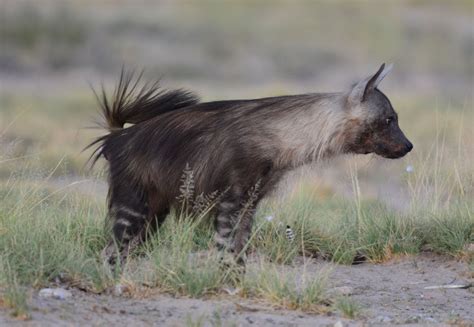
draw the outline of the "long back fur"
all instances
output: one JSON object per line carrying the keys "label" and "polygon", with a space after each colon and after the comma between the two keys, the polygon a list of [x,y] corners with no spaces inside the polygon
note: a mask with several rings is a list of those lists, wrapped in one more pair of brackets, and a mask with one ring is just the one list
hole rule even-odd
{"label": "long back fur", "polygon": [[125,124],[137,124],[151,119],[168,112],[199,103],[199,98],[191,92],[182,89],[170,90],[161,89],[157,80],[151,83],[142,83],[143,72],[136,74],[132,71],[128,71],[122,69],[118,83],[111,100],[107,96],[103,86],[99,93],[93,90],[99,105],[102,121],[98,123],[101,127],[109,131],[109,133],[98,138],[86,147],[86,149],[96,146],[90,158],[92,167],[102,155],[107,158],[103,146],[107,139],[117,131],[122,130]]}

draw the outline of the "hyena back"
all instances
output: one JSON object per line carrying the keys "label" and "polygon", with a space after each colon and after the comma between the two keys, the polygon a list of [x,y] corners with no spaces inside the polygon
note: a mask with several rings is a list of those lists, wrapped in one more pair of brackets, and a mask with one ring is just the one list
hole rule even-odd
{"label": "hyena back", "polygon": [[[159,227],[178,200],[183,170],[189,168],[193,171],[195,194],[221,193],[215,212],[216,242],[218,247],[228,249],[240,258],[251,230],[254,210],[260,201],[278,182],[286,172],[302,165],[344,153],[375,153],[387,158],[401,158],[413,148],[399,127],[397,115],[388,99],[377,87],[390,69],[382,65],[375,74],[359,82],[348,91],[335,93],[315,93],[248,100],[233,100],[202,103],[191,93],[183,90],[163,91],[155,84],[148,84],[138,90],[138,80],[123,72],[111,102],[103,93],[99,96],[106,127],[110,131],[89,146],[96,146],[93,163],[102,156],[107,159],[109,167],[109,188],[108,201],[109,215],[113,222],[113,240],[105,250],[110,264],[116,261],[116,253],[120,253],[122,261],[133,248],[142,243],[147,234]],[[236,220],[245,204],[247,212]],[[126,123],[133,124],[125,128]]]}

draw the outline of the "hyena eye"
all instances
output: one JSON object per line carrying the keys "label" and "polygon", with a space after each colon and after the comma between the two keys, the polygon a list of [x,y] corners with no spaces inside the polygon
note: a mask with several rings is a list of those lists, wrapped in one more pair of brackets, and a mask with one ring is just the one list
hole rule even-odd
{"label": "hyena eye", "polygon": [[385,120],[387,125],[390,125],[392,123],[393,119],[392,117],[388,117],[390,118],[386,118],[386,120]]}

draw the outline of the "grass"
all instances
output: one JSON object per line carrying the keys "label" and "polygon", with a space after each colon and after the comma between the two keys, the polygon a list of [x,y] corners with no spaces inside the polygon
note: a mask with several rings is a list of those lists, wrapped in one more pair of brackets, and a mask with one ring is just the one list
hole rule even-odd
{"label": "grass", "polygon": [[285,222],[281,225],[291,224],[296,234],[296,239],[294,244],[286,242],[283,235],[275,237],[275,243],[270,245],[264,240],[271,239],[270,234],[276,233],[278,222],[270,223],[261,231],[262,237],[255,242],[255,247],[262,247],[262,252],[274,261],[282,263],[289,263],[299,254],[303,253],[307,255],[331,258],[334,262],[349,264],[357,254],[365,256],[371,262],[381,262],[389,259],[395,254],[415,254],[427,248],[439,253],[454,255],[460,253],[465,245],[473,241],[474,220],[472,214],[472,209],[467,201],[459,206],[455,205],[451,208],[432,213],[419,210],[414,214],[396,212],[380,203],[369,201],[358,204],[344,199],[337,199],[321,202],[308,199],[308,194],[300,193],[293,198],[282,204],[275,210],[280,216],[285,217]]}
{"label": "grass", "polygon": [[[20,286],[17,281],[14,274],[8,272],[2,274],[2,277],[7,277],[7,285],[3,293],[3,297],[0,301],[0,307],[4,306],[12,310],[10,315],[19,320],[29,320],[30,318],[29,308],[27,302],[27,297],[28,295],[26,286]],[[1,266],[5,269],[3,265]]]}
{"label": "grass", "polygon": [[168,219],[154,238],[147,243],[144,250],[144,259],[137,259],[143,263],[137,264],[137,268],[132,267],[133,262],[125,272],[125,278],[153,287],[157,287],[166,292],[173,294],[197,297],[216,294],[220,292],[224,284],[231,283],[232,267],[225,268],[221,263],[220,253],[214,251],[211,243],[212,235],[209,226],[200,226],[199,220],[177,220]]}
{"label": "grass", "polygon": [[0,39],[7,44],[12,44],[25,49],[32,49],[41,45],[41,43],[63,43],[69,46],[76,46],[81,44],[85,37],[87,23],[78,20],[68,6],[60,6],[46,15],[38,7],[24,4],[23,6],[8,8],[10,10],[9,14],[4,16],[5,20],[0,35]]}
{"label": "grass", "polygon": [[264,298],[270,302],[275,303],[285,308],[300,310],[311,312],[320,312],[322,306],[327,304],[328,298],[326,294],[328,273],[327,271],[321,271],[316,275],[301,276],[294,272],[282,270],[280,266],[273,264],[262,262],[253,270],[248,272],[243,283],[243,291],[246,296],[254,296]]}
{"label": "grass", "polygon": [[59,193],[55,194],[43,186],[22,186],[13,180],[6,188],[0,190],[2,205],[0,209],[0,228],[1,234],[0,241],[2,265],[8,265],[10,272],[21,285],[44,286],[56,278],[61,278],[76,286],[98,292],[106,286],[108,278],[103,268],[98,261],[98,253],[105,243],[105,234],[102,222],[96,218],[104,212],[96,203],[87,198],[81,198],[77,196],[65,196]]}
{"label": "grass", "polygon": [[185,326],[190,327],[199,327],[204,326],[204,323],[206,319],[206,317],[205,315],[201,315],[197,317],[192,317],[192,316],[188,314],[185,321]]}
{"label": "grass", "polygon": [[[87,140],[91,140],[98,133],[88,128],[94,125],[92,117],[92,113],[96,105],[88,92],[87,95],[75,94],[65,94],[60,97],[51,96],[15,95],[0,94],[0,143],[2,147],[0,154],[0,176],[4,179],[9,178],[11,172],[24,174],[28,170],[30,179],[34,178],[40,172],[54,171],[55,176],[87,173],[84,167],[86,156],[81,156],[80,151],[86,146]],[[28,166],[22,165],[22,170],[17,169],[19,162],[23,163],[27,158]],[[58,170],[54,169],[59,161],[63,161]]]}
{"label": "grass", "polygon": [[228,317],[224,322],[221,316],[221,312],[217,309],[213,311],[211,316],[205,314],[201,314],[197,316],[193,316],[190,314],[187,315],[183,324],[184,326],[191,327],[210,326],[215,327],[230,326],[228,327],[238,326],[237,322],[236,322],[231,319],[229,321]]}
{"label": "grass", "polygon": [[[420,3],[392,2],[381,5],[374,1],[363,3],[332,3],[308,1],[293,3],[276,3],[265,1],[234,1],[230,4],[205,1],[198,4],[188,3],[176,6],[157,4],[138,6],[127,3],[120,5],[97,5],[89,8],[72,2],[57,4],[22,3],[5,5],[0,38],[8,48],[4,55],[14,68],[21,71],[33,67],[46,67],[52,70],[65,70],[82,66],[103,71],[118,71],[123,62],[132,64],[143,63],[160,74],[170,75],[185,79],[216,76],[221,80],[225,78],[230,82],[249,75],[253,80],[262,75],[262,70],[253,68],[253,61],[245,54],[240,54],[237,49],[248,49],[258,58],[263,58],[272,69],[271,73],[276,79],[284,78],[307,79],[318,73],[307,68],[317,65],[319,71],[351,61],[356,66],[364,57],[374,62],[387,57],[406,69],[414,66],[422,72],[426,68],[441,74],[452,73],[467,76],[471,74],[469,32],[462,33],[463,21],[458,25],[452,23],[469,14],[460,1],[446,3],[441,1]],[[156,44],[162,45],[164,56],[150,56]],[[419,11],[426,13],[414,24],[410,17]],[[176,53],[191,50],[189,55],[175,59]],[[228,66],[226,70],[212,69],[216,63]],[[445,15],[446,20],[439,20],[437,14],[440,9]],[[410,56],[406,56],[406,49],[410,49]],[[225,15],[231,9],[233,16]],[[177,43],[181,49],[174,48]]]}
{"label": "grass", "polygon": [[338,311],[346,318],[352,319],[356,318],[361,315],[362,308],[361,307],[359,303],[354,299],[350,297],[346,296],[337,297],[333,304],[333,308],[337,311]]}
{"label": "grass", "polygon": [[[197,217],[187,217],[176,212],[165,223],[155,236],[149,239],[143,248],[127,262],[121,275],[114,275],[103,263],[99,253],[106,243],[107,236],[103,221],[105,210],[103,201],[69,190],[67,185],[55,191],[48,186],[48,180],[54,175],[54,171],[41,175],[36,183],[26,182],[31,171],[26,168],[25,176],[18,172],[0,185],[0,286],[3,302],[12,309],[12,315],[27,318],[26,287],[42,288],[58,280],[67,285],[99,293],[121,281],[136,288],[143,287],[156,289],[174,295],[198,297],[220,296],[227,289],[235,289],[240,296],[258,298],[285,308],[314,312],[321,312],[331,301],[327,294],[329,272],[303,273],[294,271],[295,260],[302,255],[323,257],[342,264],[350,264],[356,255],[363,256],[372,262],[382,262],[396,255],[413,254],[428,250],[443,254],[462,257],[465,247],[473,241],[474,222],[469,195],[471,185],[457,185],[464,192],[451,192],[451,188],[439,193],[438,207],[413,206],[404,211],[398,211],[376,201],[364,199],[359,189],[357,176],[353,174],[355,200],[333,196],[323,200],[317,197],[314,188],[303,183],[285,200],[265,202],[257,213],[257,219],[249,246],[251,262],[245,275],[240,276],[238,267],[223,264],[222,254],[215,250],[212,239],[213,231],[205,210]],[[359,307],[349,298],[336,298],[332,308],[350,318],[358,315]],[[415,185],[426,176],[414,175],[405,177],[406,185]],[[291,242],[284,236],[287,223],[294,229],[295,239]],[[449,203],[441,203],[450,192]],[[271,213],[274,219],[267,219]]]}

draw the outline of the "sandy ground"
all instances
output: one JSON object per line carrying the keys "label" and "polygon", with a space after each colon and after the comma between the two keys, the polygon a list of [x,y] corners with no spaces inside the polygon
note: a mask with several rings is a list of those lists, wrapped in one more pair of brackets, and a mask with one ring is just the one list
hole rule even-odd
{"label": "sandy ground", "polygon": [[303,264],[303,260],[293,267],[284,267],[308,274],[317,274],[323,267],[332,269],[330,280],[330,293],[343,286],[350,291],[351,297],[362,306],[361,315],[355,320],[344,319],[338,312],[318,315],[286,310],[260,302],[251,301],[235,296],[226,295],[218,298],[202,299],[174,298],[164,294],[152,295],[142,299],[134,299],[121,296],[89,294],[72,288],[72,297],[65,300],[46,298],[39,298],[37,289],[32,291],[29,301],[32,319],[28,321],[17,321],[11,318],[5,308],[0,310],[0,325],[33,326],[193,326],[367,326],[394,325],[447,325],[474,326],[474,291],[472,287],[468,289],[439,289],[429,290],[424,287],[451,284],[468,284],[473,282],[473,275],[465,263],[428,254],[415,257],[406,257],[382,264],[365,264],[354,266],[336,265],[321,261],[311,260]]}

